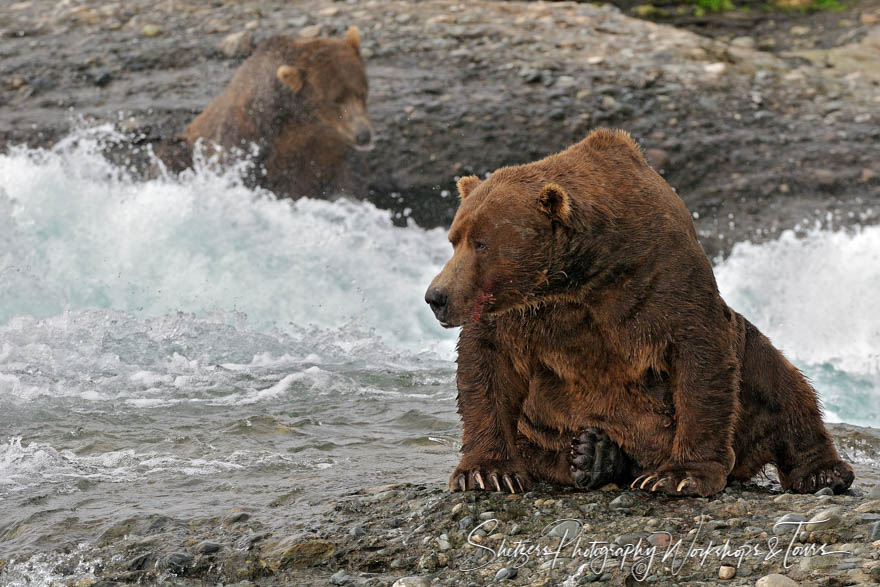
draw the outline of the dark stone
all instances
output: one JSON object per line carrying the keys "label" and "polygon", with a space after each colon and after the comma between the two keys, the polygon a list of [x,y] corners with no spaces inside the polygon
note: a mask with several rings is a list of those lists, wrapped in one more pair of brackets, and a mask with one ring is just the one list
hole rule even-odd
{"label": "dark stone", "polygon": [[110,83],[113,79],[111,74],[107,72],[103,72],[95,76],[94,80],[94,84],[99,87],[103,87]]}
{"label": "dark stone", "polygon": [[210,541],[203,541],[195,546],[195,551],[200,554],[211,554],[216,552],[221,549],[221,545],[217,543]]}
{"label": "dark stone", "polygon": [[513,579],[517,577],[518,573],[517,568],[511,567],[506,567],[501,569],[497,572],[495,576],[495,580],[498,581],[509,579]]}
{"label": "dark stone", "polygon": [[177,574],[182,573],[193,562],[193,557],[186,553],[180,552],[176,552],[168,555],[165,560],[165,564],[169,570]]}

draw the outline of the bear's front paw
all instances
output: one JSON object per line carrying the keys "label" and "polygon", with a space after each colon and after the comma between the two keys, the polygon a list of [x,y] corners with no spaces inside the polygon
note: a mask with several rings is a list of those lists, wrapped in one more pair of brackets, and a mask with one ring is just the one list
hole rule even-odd
{"label": "bear's front paw", "polygon": [[575,486],[586,489],[595,489],[619,479],[629,467],[630,463],[626,454],[603,430],[593,427],[584,430],[578,437],[573,440],[569,457],[569,464],[573,482]]}
{"label": "bear's front paw", "polygon": [[698,496],[705,497],[720,492],[726,485],[727,476],[722,467],[716,463],[690,463],[686,465],[665,465],[655,471],[648,472],[640,476],[631,484],[632,488],[649,490],[653,492],[662,491],[667,494],[679,496]]}
{"label": "bear's front paw", "polygon": [[530,487],[531,481],[529,476],[522,467],[517,466],[512,463],[494,462],[472,465],[463,463],[459,465],[451,476],[449,484],[451,491],[485,490],[514,493],[523,493]]}

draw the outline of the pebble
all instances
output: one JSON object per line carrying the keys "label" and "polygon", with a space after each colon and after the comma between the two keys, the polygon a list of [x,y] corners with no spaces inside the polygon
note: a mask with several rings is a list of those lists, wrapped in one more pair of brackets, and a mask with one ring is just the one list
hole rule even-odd
{"label": "pebble", "polygon": [[835,179],[834,175],[832,171],[828,169],[813,169],[813,175],[816,181],[820,184],[826,186],[830,186],[834,184]]}
{"label": "pebble", "polygon": [[869,526],[868,535],[868,540],[873,541],[880,540],[880,521],[877,521]]}
{"label": "pebble", "polygon": [[412,576],[404,577],[399,579],[392,584],[392,587],[430,587],[430,580],[424,577]]}
{"label": "pebble", "polygon": [[226,56],[231,58],[236,57],[246,57],[251,53],[253,42],[253,32],[249,30],[245,30],[229,34],[220,42],[219,47],[220,51]]}
{"label": "pebble", "polygon": [[736,575],[736,571],[735,567],[727,566],[722,566],[719,568],[718,575],[719,579],[724,580],[728,580],[732,579]]}
{"label": "pebble", "polygon": [[835,568],[840,564],[840,555],[834,554],[809,556],[802,559],[800,563],[800,568],[805,571],[820,570]]}
{"label": "pebble", "polygon": [[[867,496],[870,499],[880,499],[880,482],[877,482]],[[869,169],[862,171],[862,181],[866,182],[873,177],[873,173]],[[868,171],[868,173],[864,172]]]}
{"label": "pebble", "polygon": [[824,487],[815,493],[815,495],[820,496],[830,496],[834,495],[834,494],[833,490],[829,487]]}
{"label": "pebble", "polygon": [[438,548],[441,552],[445,552],[451,549],[451,544],[445,539],[441,538],[437,540]]}
{"label": "pebble", "polygon": [[329,582],[333,585],[345,585],[352,582],[352,577],[347,574],[345,570],[341,570],[330,576]]}
{"label": "pebble", "polygon": [[806,531],[811,532],[825,530],[837,526],[840,522],[841,507],[832,507],[818,513],[809,520],[805,527]]}
{"label": "pebble", "polygon": [[794,513],[788,513],[779,518],[773,527],[772,532],[776,535],[781,535],[794,532],[798,527],[796,523],[801,522],[806,522],[807,518],[802,515]]}
{"label": "pebble", "polygon": [[790,28],[790,34],[797,36],[804,36],[810,32],[810,28],[805,26],[796,25]]}
{"label": "pebble", "polygon": [[473,518],[469,516],[466,516],[459,520],[458,525],[461,532],[467,532],[474,524]]}
{"label": "pebble", "polygon": [[454,506],[453,507],[451,513],[454,515],[460,512],[463,508],[464,507],[462,503],[459,503]]}
{"label": "pebble", "polygon": [[756,587],[797,587],[799,584],[793,580],[783,575],[775,573],[760,578],[756,583]]}
{"label": "pebble", "polygon": [[733,39],[730,44],[735,47],[745,48],[750,49],[754,49],[756,45],[756,42],[754,38],[749,36],[741,36]]}
{"label": "pebble", "polygon": [[549,536],[560,537],[566,537],[566,540],[578,535],[581,529],[581,525],[578,521],[572,520],[566,520],[555,524],[548,534]]}
{"label": "pebble", "polygon": [[204,554],[211,554],[216,552],[221,549],[221,545],[215,542],[209,541],[203,541],[196,545],[194,549],[197,553]]}
{"label": "pebble", "polygon": [[880,582],[880,565],[875,565],[877,566],[872,567],[869,573],[872,580],[876,582]]}
{"label": "pebble", "polygon": [[156,37],[162,33],[162,29],[158,25],[152,24],[147,24],[142,27],[140,31],[140,35],[146,37]]}
{"label": "pebble", "polygon": [[501,569],[497,572],[495,576],[495,580],[498,581],[509,579],[513,579],[517,577],[518,573],[517,568],[511,567],[506,567]]}
{"label": "pebble", "polygon": [[610,502],[610,506],[615,509],[627,509],[631,508],[636,505],[637,501],[636,498],[629,494],[626,493],[619,496]]}
{"label": "pebble", "polygon": [[366,532],[363,526],[358,524],[351,528],[348,532],[349,536],[356,537],[365,536]]}
{"label": "pebble", "polygon": [[298,33],[301,38],[309,39],[318,37],[321,33],[321,25],[311,25],[310,26],[306,26],[300,29]]}
{"label": "pebble", "polygon": [[492,511],[487,511],[480,514],[479,515],[479,519],[484,521],[487,520],[496,519],[497,517],[496,512]]}
{"label": "pebble", "polygon": [[670,535],[666,533],[655,533],[648,536],[647,540],[651,545],[656,547],[660,549],[664,549],[668,547],[671,541]]}
{"label": "pebble", "polygon": [[186,553],[176,552],[168,555],[165,560],[166,565],[171,571],[179,574],[189,566],[193,559],[193,557]]}

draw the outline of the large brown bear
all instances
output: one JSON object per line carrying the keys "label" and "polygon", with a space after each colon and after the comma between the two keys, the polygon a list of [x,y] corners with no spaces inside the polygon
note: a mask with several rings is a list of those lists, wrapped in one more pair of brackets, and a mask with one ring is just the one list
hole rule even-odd
{"label": "large brown bear", "polygon": [[166,145],[158,154],[175,170],[185,167],[190,161],[180,163],[182,150],[188,153],[199,139],[211,145],[250,152],[252,144],[258,146],[256,182],[282,197],[322,197],[340,188],[340,178],[345,158],[350,149],[366,150],[372,147],[373,132],[365,110],[368,86],[364,62],[360,53],[360,37],[357,27],[351,27],[343,39],[318,39],[299,41],[283,36],[269,38],[242,64],[227,87],[187,128],[180,144]]}
{"label": "large brown bear", "polygon": [[810,493],[826,486],[842,493],[855,479],[851,467],[840,458],[822,422],[819,402],[810,384],[754,326],[724,303],[686,207],[659,175],[651,169],[630,137],[623,131],[598,130],[565,151],[530,164],[499,169],[484,181],[468,176],[458,181],[461,203],[449,233],[455,254],[427,290],[426,299],[444,327],[462,326],[458,346],[458,404],[463,423],[462,460],[450,478],[450,489],[525,490],[533,479],[590,487],[600,482],[638,479],[632,485],[677,495],[711,495],[723,489],[729,479],[749,479],[771,462],[777,469],[784,489]]}

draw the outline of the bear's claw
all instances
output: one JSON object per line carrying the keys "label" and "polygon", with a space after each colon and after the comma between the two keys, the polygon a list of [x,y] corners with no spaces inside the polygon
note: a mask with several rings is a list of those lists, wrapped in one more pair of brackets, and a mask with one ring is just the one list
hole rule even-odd
{"label": "bear's claw", "polygon": [[[687,468],[674,465],[667,465],[655,471],[650,471],[639,476],[632,482],[631,487],[635,489],[642,489],[654,492],[661,491],[667,494],[677,496],[706,496],[714,494],[724,488],[726,481],[723,469],[712,464],[693,464]],[[654,485],[649,485],[652,481]]]}
{"label": "bear's claw", "polygon": [[575,486],[586,489],[594,489],[618,480],[623,472],[629,468],[629,460],[624,452],[603,430],[594,427],[586,429],[573,440],[569,457],[569,469]]}
{"label": "bear's claw", "polygon": [[457,469],[451,477],[449,486],[452,492],[472,490],[494,490],[499,492],[524,493],[531,483],[525,474],[515,473],[508,473],[500,471],[495,467],[483,467],[478,469],[465,470]]}
{"label": "bear's claw", "polygon": [[848,489],[854,480],[854,474],[851,467],[842,460],[837,463],[815,470],[796,479],[791,480],[789,489],[796,493],[814,493],[826,487],[831,488],[834,493],[838,494],[842,493]]}

